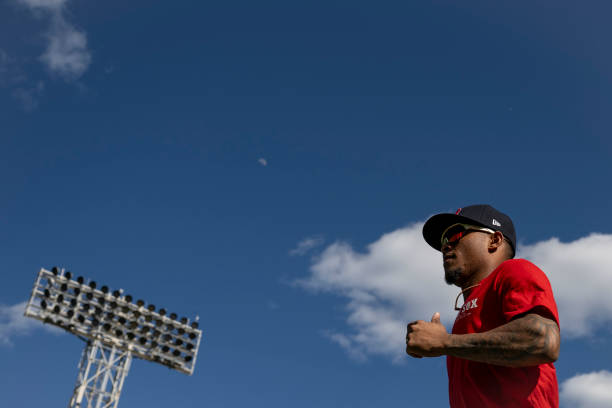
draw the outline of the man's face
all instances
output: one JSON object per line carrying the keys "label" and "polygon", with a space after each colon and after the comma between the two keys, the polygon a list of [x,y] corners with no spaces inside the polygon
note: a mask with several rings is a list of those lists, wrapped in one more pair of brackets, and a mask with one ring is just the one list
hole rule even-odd
{"label": "man's face", "polygon": [[470,231],[459,240],[453,243],[448,243],[442,246],[441,250],[443,257],[443,265],[445,273],[445,281],[450,285],[465,286],[479,265],[483,256],[487,251],[487,241],[489,234],[485,232],[477,231]]}

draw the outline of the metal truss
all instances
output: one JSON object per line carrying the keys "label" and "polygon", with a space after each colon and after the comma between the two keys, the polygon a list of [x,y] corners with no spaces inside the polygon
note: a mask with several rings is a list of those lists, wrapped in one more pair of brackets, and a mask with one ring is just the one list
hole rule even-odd
{"label": "metal truss", "polygon": [[123,350],[115,346],[109,346],[98,340],[89,340],[84,350],[79,366],[79,372],[73,396],[70,401],[69,408],[117,408],[121,391],[129,370],[132,358],[131,350]]}

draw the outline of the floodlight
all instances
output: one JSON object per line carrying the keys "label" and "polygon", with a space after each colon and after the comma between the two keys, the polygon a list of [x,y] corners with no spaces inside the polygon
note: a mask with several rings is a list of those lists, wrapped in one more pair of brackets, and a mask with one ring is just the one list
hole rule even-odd
{"label": "floodlight", "polygon": [[[69,408],[101,407],[116,408],[121,388],[133,356],[162,364],[187,374],[192,374],[201,337],[196,320],[190,324],[186,316],[177,321],[177,313],[168,313],[166,308],[160,308],[157,312],[154,304],[147,304],[141,298],[134,303],[132,295],[122,296],[123,290],[114,290],[110,295],[108,286],[104,285],[97,289],[97,283],[80,276],[72,281],[73,274],[55,266],[51,271],[43,269],[38,274],[25,315],[62,328],[87,341],[86,350],[83,354],[77,386]],[[106,383],[113,389],[109,392],[95,387],[106,387]],[[190,342],[183,339],[184,334],[190,338]],[[90,405],[81,404],[85,398]]]}

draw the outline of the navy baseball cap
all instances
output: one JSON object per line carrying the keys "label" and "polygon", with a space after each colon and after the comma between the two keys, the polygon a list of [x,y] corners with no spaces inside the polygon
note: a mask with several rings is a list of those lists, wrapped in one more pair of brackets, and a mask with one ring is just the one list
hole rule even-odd
{"label": "navy baseball cap", "polygon": [[441,234],[450,226],[459,223],[475,225],[491,229],[495,231],[500,231],[512,246],[513,252],[516,252],[516,235],[513,223],[510,217],[489,205],[483,204],[460,208],[454,213],[443,213],[435,215],[428,219],[423,227],[423,235],[426,242],[436,250],[441,251]]}

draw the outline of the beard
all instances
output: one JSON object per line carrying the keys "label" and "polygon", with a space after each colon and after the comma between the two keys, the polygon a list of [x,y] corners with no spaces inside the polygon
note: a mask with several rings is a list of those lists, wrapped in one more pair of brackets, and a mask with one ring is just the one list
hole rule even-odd
{"label": "beard", "polygon": [[445,282],[449,285],[455,285],[459,286],[458,283],[461,278],[462,274],[462,273],[461,269],[457,268],[455,269],[445,269]]}

